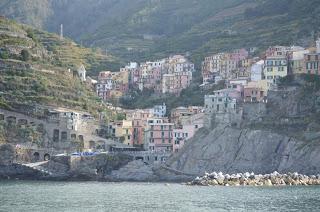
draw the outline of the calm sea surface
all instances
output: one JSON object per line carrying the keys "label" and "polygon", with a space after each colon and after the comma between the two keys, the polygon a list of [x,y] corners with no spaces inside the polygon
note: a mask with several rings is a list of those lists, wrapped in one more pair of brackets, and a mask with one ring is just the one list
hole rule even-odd
{"label": "calm sea surface", "polygon": [[18,181],[0,181],[0,211],[95,211],[110,211],[114,212],[123,211],[147,211],[155,212],[162,211],[166,212],[171,211],[188,211],[192,212],[203,211],[310,211],[320,211],[320,187],[290,187],[272,188],[250,187],[191,187],[178,184],[171,184],[167,185],[163,183],[150,184],[146,183],[117,183],[83,182],[40,182]]}

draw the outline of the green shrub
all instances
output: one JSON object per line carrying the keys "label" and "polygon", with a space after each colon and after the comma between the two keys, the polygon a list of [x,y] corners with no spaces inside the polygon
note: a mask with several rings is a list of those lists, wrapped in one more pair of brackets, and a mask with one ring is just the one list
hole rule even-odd
{"label": "green shrub", "polygon": [[6,51],[2,51],[4,50],[0,51],[0,58],[3,59],[9,59],[9,53]]}
{"label": "green shrub", "polygon": [[21,51],[21,59],[24,61],[29,61],[31,57],[31,55],[29,51],[30,50],[24,49]]}

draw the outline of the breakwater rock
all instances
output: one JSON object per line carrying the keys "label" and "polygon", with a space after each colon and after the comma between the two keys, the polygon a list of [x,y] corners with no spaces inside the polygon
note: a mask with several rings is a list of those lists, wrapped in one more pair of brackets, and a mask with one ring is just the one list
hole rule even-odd
{"label": "breakwater rock", "polygon": [[273,172],[272,174],[258,175],[251,173],[239,173],[231,175],[227,174],[212,172],[214,173],[205,173],[205,175],[201,177],[197,177],[192,181],[186,184],[188,185],[205,186],[284,186],[288,185],[291,186],[295,186],[302,185],[300,186],[316,185],[320,185],[320,175],[310,175],[310,176],[294,173],[281,174],[277,172]]}

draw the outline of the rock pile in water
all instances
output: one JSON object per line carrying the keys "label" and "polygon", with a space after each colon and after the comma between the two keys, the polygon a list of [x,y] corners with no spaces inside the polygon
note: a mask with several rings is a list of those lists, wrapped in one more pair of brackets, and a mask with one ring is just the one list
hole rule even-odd
{"label": "rock pile in water", "polygon": [[240,173],[231,175],[227,174],[212,172],[214,173],[207,173],[201,177],[197,177],[191,182],[187,183],[187,185],[212,186],[283,186],[290,185],[296,186],[301,185],[305,186],[312,185],[320,185],[320,175],[311,175],[309,176],[296,173],[280,174],[277,172],[273,172],[272,174],[258,175],[251,173]]}

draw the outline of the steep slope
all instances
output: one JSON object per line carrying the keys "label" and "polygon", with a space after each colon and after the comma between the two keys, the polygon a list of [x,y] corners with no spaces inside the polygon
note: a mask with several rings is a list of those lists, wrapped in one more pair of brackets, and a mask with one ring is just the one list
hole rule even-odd
{"label": "steep slope", "polygon": [[70,40],[66,39],[60,40],[57,35],[52,34],[37,30],[27,26],[18,24],[5,18],[0,18],[0,107],[27,113],[34,108],[37,104],[54,106],[58,106],[81,110],[85,110],[95,115],[102,110],[101,102],[89,86],[81,82],[75,72],[80,64],[86,64],[89,70],[95,69],[96,66],[107,64],[114,58],[104,56],[94,51],[79,46]]}
{"label": "steep slope", "polygon": [[[247,172],[264,173],[270,173],[274,171],[283,172],[299,172],[307,174],[316,174],[320,172],[320,115],[320,78],[315,76],[303,76],[306,81],[294,80],[277,90],[268,92],[268,102],[265,106],[250,104],[244,106],[243,113],[243,118],[239,127],[232,127],[228,125],[216,122],[213,129],[203,129],[176,155],[171,158],[167,163],[171,168],[190,174],[203,174],[206,172],[221,171],[227,173]],[[257,114],[255,111],[261,111]]]}
{"label": "steep slope", "polygon": [[195,61],[199,63],[204,54],[240,47],[263,47],[274,44],[298,44],[307,45],[319,31],[319,16],[320,6],[317,0],[214,0],[163,0],[76,0],[47,0],[40,3],[36,0],[25,1],[19,0],[3,0],[0,6],[0,13],[35,26],[41,26],[45,29],[55,32],[59,31],[60,24],[64,24],[65,33],[78,41],[82,41],[86,45],[100,47],[127,59],[144,60],[151,57],[160,57],[172,53],[178,53],[191,52]]}

